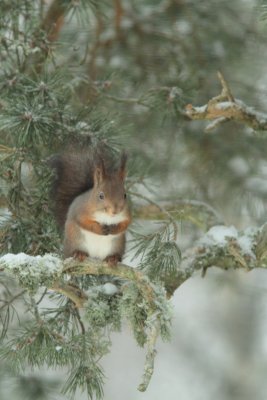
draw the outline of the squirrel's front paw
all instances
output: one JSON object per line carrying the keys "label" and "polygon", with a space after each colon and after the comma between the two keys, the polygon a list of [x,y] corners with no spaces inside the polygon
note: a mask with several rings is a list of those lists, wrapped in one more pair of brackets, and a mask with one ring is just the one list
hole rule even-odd
{"label": "squirrel's front paw", "polygon": [[111,224],[113,225],[102,225],[102,229],[103,235],[115,234],[116,232],[117,225],[115,224]]}
{"label": "squirrel's front paw", "polygon": [[109,266],[113,267],[117,265],[117,263],[121,261],[121,255],[118,254],[114,254],[116,255],[107,256],[104,261],[106,261],[109,265]]}
{"label": "squirrel's front paw", "polygon": [[85,257],[86,259],[89,255],[88,253],[81,251],[77,250],[73,252],[72,256],[76,259],[77,259],[81,262],[85,260]]}
{"label": "squirrel's front paw", "polygon": [[105,235],[109,235],[110,233],[110,225],[102,225],[102,234]]}

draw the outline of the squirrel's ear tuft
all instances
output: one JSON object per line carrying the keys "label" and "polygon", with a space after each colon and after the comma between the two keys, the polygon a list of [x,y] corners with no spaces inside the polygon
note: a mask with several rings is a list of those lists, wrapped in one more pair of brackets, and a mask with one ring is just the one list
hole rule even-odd
{"label": "squirrel's ear tuft", "polygon": [[126,165],[127,159],[128,157],[126,152],[124,150],[121,155],[121,159],[120,164],[119,173],[122,180],[124,180],[126,176]]}
{"label": "squirrel's ear tuft", "polygon": [[95,166],[94,171],[94,184],[95,186],[99,186],[103,181],[105,177],[105,168],[103,160],[100,157],[99,159]]}

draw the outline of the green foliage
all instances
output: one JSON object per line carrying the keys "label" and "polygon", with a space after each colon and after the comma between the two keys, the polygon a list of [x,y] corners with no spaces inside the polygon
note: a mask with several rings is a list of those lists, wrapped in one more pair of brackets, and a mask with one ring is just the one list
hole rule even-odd
{"label": "green foliage", "polygon": [[138,238],[140,245],[135,255],[136,256],[142,253],[140,268],[147,271],[145,272],[151,277],[160,279],[164,279],[166,275],[175,273],[179,265],[179,261],[181,257],[181,253],[175,241],[168,240],[168,241],[164,238],[165,234],[159,231],[157,233],[145,236],[146,235],[140,235]]}
{"label": "green foliage", "polygon": [[19,372],[23,371],[26,365],[39,368],[48,365],[53,368],[62,367],[66,366],[69,370],[69,377],[65,383],[62,393],[68,393],[73,397],[78,387],[79,388],[87,391],[89,398],[93,398],[95,394],[97,398],[101,398],[103,391],[102,387],[103,383],[103,373],[100,367],[95,361],[95,357],[103,354],[106,350],[106,343],[101,347],[94,334],[91,330],[79,335],[69,332],[69,335],[64,337],[58,333],[49,320],[48,321],[40,320],[39,323],[28,324],[17,330],[16,335],[2,347],[0,354],[1,358],[9,362],[12,361],[12,367]]}
{"label": "green foliage", "polygon": [[170,221],[166,221],[159,229],[152,233],[147,235],[138,233],[133,233],[134,238],[133,240],[132,249],[134,253],[133,259],[140,258],[139,268],[146,273],[153,282],[162,283],[169,294],[173,292],[173,282],[177,280],[178,276],[183,275],[179,268],[181,257],[181,252],[176,242],[177,228],[176,223],[171,219]]}
{"label": "green foliage", "polygon": [[92,365],[90,362],[90,365],[81,365],[73,369],[70,374],[67,380],[63,389],[63,393],[70,393],[72,400],[74,397],[78,388],[87,393],[89,398],[103,399],[103,374],[101,370],[98,366]]}

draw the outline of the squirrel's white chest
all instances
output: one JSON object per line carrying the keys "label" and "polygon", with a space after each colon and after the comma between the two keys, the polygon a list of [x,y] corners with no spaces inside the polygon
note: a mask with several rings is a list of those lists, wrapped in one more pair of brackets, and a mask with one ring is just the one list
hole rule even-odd
{"label": "squirrel's white chest", "polygon": [[114,252],[114,248],[116,248],[116,241],[120,238],[121,234],[115,235],[99,235],[91,232],[81,228],[82,239],[80,244],[81,250],[86,252],[92,257],[98,258],[103,260]]}

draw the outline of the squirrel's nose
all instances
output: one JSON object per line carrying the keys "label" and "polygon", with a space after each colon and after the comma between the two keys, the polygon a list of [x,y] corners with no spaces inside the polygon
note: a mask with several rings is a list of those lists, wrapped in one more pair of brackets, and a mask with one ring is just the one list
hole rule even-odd
{"label": "squirrel's nose", "polygon": [[117,212],[116,209],[116,207],[114,206],[110,207],[109,208],[107,211],[110,216],[115,216]]}
{"label": "squirrel's nose", "polygon": [[117,204],[113,206],[110,210],[110,215],[113,216],[114,216],[121,212],[122,208],[119,204]]}

